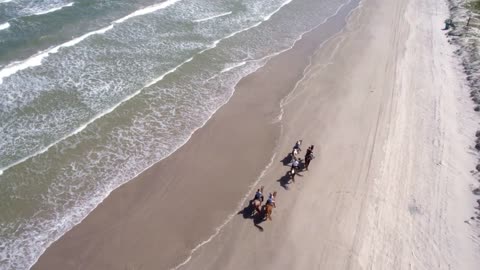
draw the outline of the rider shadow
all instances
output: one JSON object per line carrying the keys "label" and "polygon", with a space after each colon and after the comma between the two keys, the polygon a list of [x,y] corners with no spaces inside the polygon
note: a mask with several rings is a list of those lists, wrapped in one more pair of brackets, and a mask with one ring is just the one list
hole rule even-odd
{"label": "rider shadow", "polygon": [[254,210],[252,206],[251,205],[253,200],[250,200],[248,205],[242,210],[241,210],[236,214],[242,215],[244,219],[252,219],[253,210]]}
{"label": "rider shadow", "polygon": [[236,214],[242,215],[244,219],[252,219],[255,227],[259,229],[259,230],[263,232],[264,230],[262,226],[259,225],[263,222],[264,222],[264,210],[262,206],[262,212],[260,213],[255,213],[257,214],[253,216],[253,210],[254,210],[251,206],[253,200],[250,200],[248,206],[247,206]]}
{"label": "rider shadow", "polygon": [[[286,191],[287,189],[288,191],[290,182],[294,182],[290,180],[292,179],[291,178],[289,172],[291,171],[287,171],[286,174],[276,181],[280,183],[281,187],[283,187]],[[303,177],[303,175],[297,172],[295,177],[297,177],[298,176]],[[303,169],[299,170],[302,171]]]}
{"label": "rider shadow", "polygon": [[290,153],[285,157],[281,160],[281,161],[284,166],[290,166],[293,158],[292,159],[292,154]]}
{"label": "rider shadow", "polygon": [[289,189],[288,185],[291,179],[289,172],[288,170],[286,173],[286,174],[279,179],[277,180],[284,189],[287,190]]}

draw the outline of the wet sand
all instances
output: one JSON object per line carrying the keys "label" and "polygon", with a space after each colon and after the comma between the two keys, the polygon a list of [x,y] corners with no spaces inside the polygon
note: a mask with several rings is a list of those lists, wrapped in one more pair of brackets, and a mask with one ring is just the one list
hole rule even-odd
{"label": "wet sand", "polygon": [[[32,269],[168,269],[179,265],[181,269],[476,269],[480,260],[478,241],[466,220],[470,215],[473,197],[469,189],[473,179],[469,172],[476,164],[469,145],[475,129],[469,98],[452,55],[453,50],[440,30],[448,11],[444,2],[431,0],[416,3],[412,0],[364,0],[349,18],[346,28],[342,12],[322,27],[307,35],[292,49],[270,60],[267,65],[240,82],[233,97],[178,151],[114,192],[81,223],[52,245]],[[253,194],[251,189],[264,184],[267,192],[279,191],[272,221],[258,223],[241,213],[237,213]],[[304,139],[303,149],[314,143],[316,156],[308,172],[302,172],[295,183],[287,183],[284,159],[297,139]]]}

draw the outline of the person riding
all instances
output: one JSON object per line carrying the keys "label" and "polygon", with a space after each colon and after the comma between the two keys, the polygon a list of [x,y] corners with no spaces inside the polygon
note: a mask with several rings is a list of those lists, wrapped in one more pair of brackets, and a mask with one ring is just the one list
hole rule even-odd
{"label": "person riding", "polygon": [[302,142],[302,140],[298,140],[295,144],[296,145],[292,148],[295,150],[296,149],[299,153],[301,151],[300,147]]}
{"label": "person riding", "polygon": [[296,170],[300,169],[299,168],[300,163],[298,159],[294,159],[292,163],[292,168]]}
{"label": "person riding", "polygon": [[268,198],[266,204],[270,204],[271,205],[275,208],[276,208],[275,202],[275,198],[273,194],[271,193],[270,193]]}
{"label": "person riding", "polygon": [[312,154],[313,154],[314,145],[311,145],[306,151],[305,155],[305,159]]}
{"label": "person riding", "polygon": [[257,189],[257,191],[254,198],[255,200],[259,200],[259,201],[263,202],[264,198],[263,194],[261,189]]}
{"label": "person riding", "polygon": [[305,169],[308,170],[309,165],[311,161],[314,157],[313,153],[314,145],[311,145],[307,150],[305,156]]}
{"label": "person riding", "polygon": [[297,170],[292,167],[292,168],[288,173],[290,177],[290,178],[294,183],[295,181],[295,177],[297,173]]}

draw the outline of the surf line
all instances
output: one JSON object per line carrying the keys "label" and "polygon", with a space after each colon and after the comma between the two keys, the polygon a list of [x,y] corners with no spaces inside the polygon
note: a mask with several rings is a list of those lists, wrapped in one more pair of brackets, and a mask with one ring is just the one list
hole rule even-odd
{"label": "surf line", "polygon": [[81,36],[59,45],[41,52],[25,60],[19,61],[14,62],[8,65],[0,71],[0,84],[3,84],[3,79],[12,75],[22,70],[32,67],[41,65],[43,60],[51,54],[57,53],[62,48],[74,46],[90,36],[98,34],[103,34],[112,29],[116,25],[122,23],[131,18],[151,13],[168,7],[182,0],[168,0],[161,3],[150,6],[140,10],[138,10],[126,16],[115,21],[108,26],[85,34]]}
{"label": "surf line", "polygon": [[4,30],[10,27],[10,25],[7,21],[6,23],[0,24],[0,30]]}
{"label": "surf line", "polygon": [[202,22],[210,20],[221,17],[226,16],[232,14],[232,11],[228,12],[227,12],[219,14],[204,18],[195,20],[192,22]]}
{"label": "surf line", "polygon": [[213,234],[207,239],[203,241],[194,247],[190,252],[188,257],[183,262],[170,269],[173,270],[177,270],[186,265],[192,258],[194,253],[203,246],[207,244],[213,240],[222,230],[237,214],[239,210],[241,210],[245,203],[248,199],[250,195],[264,177],[266,173],[273,163],[276,157],[276,153],[275,151],[270,161],[260,174],[256,181],[251,184],[248,191],[240,201],[237,206],[236,210],[226,218],[222,224],[215,229],[215,233]]}
{"label": "surf line", "polygon": [[34,15],[42,15],[60,10],[66,7],[70,7],[74,5],[74,2],[73,2],[57,7],[47,10],[36,12],[38,13],[31,14]]}
{"label": "surf line", "polygon": [[230,66],[223,69],[220,73],[224,73],[232,70],[238,67],[240,67],[246,64],[248,62],[244,61],[241,61],[243,62],[237,63],[235,64]]}

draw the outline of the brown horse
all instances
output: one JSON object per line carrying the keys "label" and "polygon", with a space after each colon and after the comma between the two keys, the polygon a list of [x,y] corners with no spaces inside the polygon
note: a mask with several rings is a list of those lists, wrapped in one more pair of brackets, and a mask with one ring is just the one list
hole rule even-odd
{"label": "brown horse", "polygon": [[268,200],[267,202],[264,206],[265,214],[264,220],[268,219],[271,220],[272,220],[271,216],[274,208],[276,207],[275,203],[275,199],[277,194],[276,190],[273,194],[273,199],[274,197],[273,203],[268,203]]}
{"label": "brown horse", "polygon": [[271,220],[272,220],[271,216],[273,211],[274,206],[270,204],[266,204],[268,205],[265,205],[265,216],[264,220],[268,219]]}

